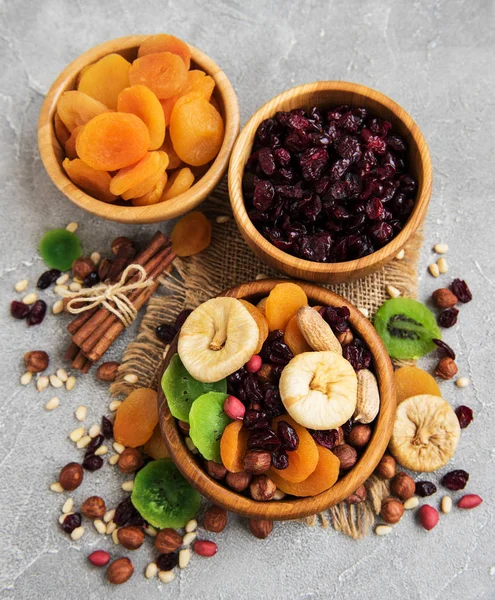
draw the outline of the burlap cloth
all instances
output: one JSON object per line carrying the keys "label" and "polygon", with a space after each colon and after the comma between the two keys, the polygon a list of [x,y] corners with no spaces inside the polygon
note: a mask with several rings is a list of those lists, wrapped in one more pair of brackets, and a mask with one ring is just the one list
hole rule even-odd
{"label": "burlap cloth", "polygon": [[[155,295],[150,299],[140,325],[136,339],[130,343],[124,355],[117,379],[112,385],[110,391],[113,397],[125,396],[137,387],[148,387],[157,388],[157,378],[164,355],[165,347],[155,336],[155,327],[164,322],[172,322],[177,314],[184,308],[193,308],[203,301],[232,286],[255,279],[260,274],[272,277],[281,277],[278,273],[265,266],[251,251],[240,236],[231,214],[226,181],[224,180],[201,208],[213,223],[212,243],[208,249],[195,256],[174,261],[175,270],[161,280],[163,295]],[[423,236],[419,231],[407,245],[404,260],[394,260],[379,271],[356,282],[326,286],[331,290],[343,296],[359,308],[366,308],[371,318],[379,306],[387,299],[386,286],[390,283],[400,290],[404,296],[417,297],[417,280],[416,269]],[[356,539],[367,535],[380,509],[381,501],[388,493],[388,483],[373,476],[367,481],[367,500],[360,504],[348,506],[344,503],[305,520],[310,526],[320,522],[323,527],[332,526]],[[138,383],[133,385],[123,380],[124,376],[130,373],[138,374]],[[230,216],[229,221],[222,223],[215,222],[218,216]]]}

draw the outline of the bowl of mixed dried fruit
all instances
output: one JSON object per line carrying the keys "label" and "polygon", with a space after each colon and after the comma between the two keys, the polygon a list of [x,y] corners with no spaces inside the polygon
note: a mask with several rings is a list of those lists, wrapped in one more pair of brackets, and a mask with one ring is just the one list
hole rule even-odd
{"label": "bowl of mixed dried fruit", "polygon": [[226,170],[231,151],[239,130],[239,110],[236,95],[226,75],[210,57],[171,34],[129,36],[108,41],[82,54],[61,73],[48,92],[40,113],[38,128],[38,144],[43,163],[52,181],[72,202],[91,213],[111,220],[129,223],[149,223],[167,220],[188,212],[205,199],[218,183]]}
{"label": "bowl of mixed dried fruit", "polygon": [[241,233],[255,254],[270,266],[292,277],[319,282],[343,282],[367,275],[393,259],[407,243],[424,219],[430,198],[432,185],[432,167],[426,141],[412,118],[393,100],[374,90],[358,84],[333,81],[320,81],[290,89],[267,102],[248,121],[235,144],[229,167],[229,189],[233,213]]}
{"label": "bowl of mixed dried fruit", "polygon": [[166,356],[159,395],[160,427],[171,456],[182,473],[199,492],[216,504],[250,518],[280,520],[297,518],[315,514],[348,498],[366,481],[382,457],[390,438],[395,410],[395,394],[391,361],[377,333],[368,319],[344,298],[317,286],[280,280],[262,280],[237,286],[202,304],[189,314],[181,316],[180,329]]}

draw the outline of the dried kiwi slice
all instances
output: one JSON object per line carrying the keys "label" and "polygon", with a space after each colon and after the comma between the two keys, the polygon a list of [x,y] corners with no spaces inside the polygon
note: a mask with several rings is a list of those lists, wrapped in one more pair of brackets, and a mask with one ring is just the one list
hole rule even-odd
{"label": "dried kiwi slice", "polygon": [[224,393],[214,392],[210,392],[200,396],[193,404],[189,416],[190,429],[189,434],[195,446],[204,458],[221,464],[220,447],[220,440],[224,430],[231,420],[224,411],[223,406],[228,395]]}
{"label": "dried kiwi slice", "polygon": [[387,301],[379,308],[374,319],[374,325],[383,342],[390,356],[396,359],[416,359],[434,350],[436,346],[432,340],[441,338],[441,333],[433,314],[426,306],[415,300],[408,298],[395,298]]}
{"label": "dried kiwi slice", "polygon": [[189,520],[195,517],[199,509],[201,498],[200,494],[184,479],[171,459],[163,459],[150,462],[136,474],[131,499],[132,503],[143,518],[152,525],[161,529],[169,527],[174,528],[184,527]]}
{"label": "dried kiwi slice", "polygon": [[190,375],[184,366],[178,354],[174,354],[168,366],[163,375],[161,383],[163,392],[166,398],[170,411],[174,417],[182,421],[189,422],[189,413],[192,405],[195,400],[202,395],[210,391],[226,393],[227,389],[227,380],[223,379],[217,382],[211,383],[204,383],[198,381]]}

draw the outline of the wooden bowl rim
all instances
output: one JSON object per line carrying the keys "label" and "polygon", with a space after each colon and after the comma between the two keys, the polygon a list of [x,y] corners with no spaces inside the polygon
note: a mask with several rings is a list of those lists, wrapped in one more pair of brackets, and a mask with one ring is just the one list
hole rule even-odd
{"label": "wooden bowl rim", "polygon": [[[278,262],[290,266],[292,270],[321,274],[347,274],[377,264],[382,264],[398,253],[406,244],[424,218],[427,210],[431,194],[433,176],[431,158],[426,141],[420,129],[410,115],[396,102],[384,94],[370,87],[350,82],[328,80],[305,84],[288,89],[269,100],[256,111],[244,126],[234,146],[229,164],[228,179],[229,193],[233,214],[239,226],[241,220],[245,235],[265,253]],[[293,256],[277,248],[261,235],[248,216],[245,206],[242,189],[242,181],[245,165],[237,164],[238,156],[248,144],[251,149],[257,125],[282,108],[274,108],[281,102],[317,91],[339,91],[366,96],[383,105],[408,129],[418,149],[422,169],[424,174],[422,187],[418,194],[413,210],[401,232],[386,245],[369,255],[354,260],[336,263],[317,263]]]}
{"label": "wooden bowl rim", "polygon": [[229,158],[240,127],[240,112],[236,94],[227,76],[210,57],[195,47],[189,45],[192,61],[214,79],[225,114],[224,131],[224,139],[217,155],[210,167],[194,184],[190,189],[173,199],[152,205],[140,207],[116,205],[99,200],[86,193],[69,179],[57,158],[53,144],[60,146],[54,131],[53,118],[59,97],[83,67],[96,61],[108,54],[132,49],[140,44],[151,35],[133,35],[112,39],[93,47],[74,59],[59,75],[49,89],[41,108],[38,124],[38,145],[41,158],[49,177],[59,190],[77,206],[97,216],[124,223],[152,223],[171,219],[186,213],[200,204],[216,187],[227,169]]}
{"label": "wooden bowl rim", "polygon": [[[312,304],[318,303],[336,306],[347,306],[351,312],[350,321],[352,326],[367,343],[371,351],[380,391],[380,409],[370,442],[354,467],[330,489],[314,497],[296,498],[278,501],[258,502],[232,491],[213,479],[198,465],[194,456],[188,449],[178,428],[175,418],[171,415],[160,384],[162,375],[176,349],[176,343],[171,344],[160,372],[158,396],[159,420],[161,431],[171,457],[185,478],[206,498],[230,511],[235,512],[245,517],[261,519],[284,520],[301,518],[319,513],[344,500],[369,478],[381,459],[388,445],[392,431],[396,406],[395,389],[392,362],[382,342],[372,324],[357,308],[342,297],[324,288],[304,282],[295,281],[303,288]],[[268,279],[241,284],[218,295],[240,298],[265,297],[276,284],[288,281],[279,279]]]}

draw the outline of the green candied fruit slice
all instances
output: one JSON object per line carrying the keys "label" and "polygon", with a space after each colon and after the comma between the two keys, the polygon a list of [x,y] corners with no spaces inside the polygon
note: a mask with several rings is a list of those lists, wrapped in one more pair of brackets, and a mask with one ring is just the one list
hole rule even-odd
{"label": "green candied fruit slice", "polygon": [[48,231],[42,238],[39,245],[41,255],[45,263],[50,267],[55,268],[61,271],[66,271],[70,269],[74,261],[82,255],[82,248],[80,239],[77,235],[65,229],[60,228]]}
{"label": "green candied fruit slice", "polygon": [[204,458],[215,462],[221,464],[220,445],[220,440],[224,430],[231,420],[224,411],[223,407],[225,400],[228,396],[226,393],[210,392],[200,396],[193,404],[189,416],[190,429],[189,434],[195,446]]}
{"label": "green candied fruit slice", "polygon": [[199,509],[201,498],[200,494],[185,480],[171,459],[162,459],[149,463],[137,473],[131,498],[132,503],[143,518],[153,526],[161,529],[169,527],[174,528],[184,527],[188,521],[195,517]]}
{"label": "green candied fruit slice", "polygon": [[227,389],[227,380],[223,379],[217,382],[211,383],[204,383],[198,381],[190,375],[184,366],[178,354],[174,354],[168,366],[163,375],[161,383],[163,392],[167,401],[170,411],[175,418],[185,422],[189,422],[189,415],[193,402],[202,395],[210,391],[226,393]]}

